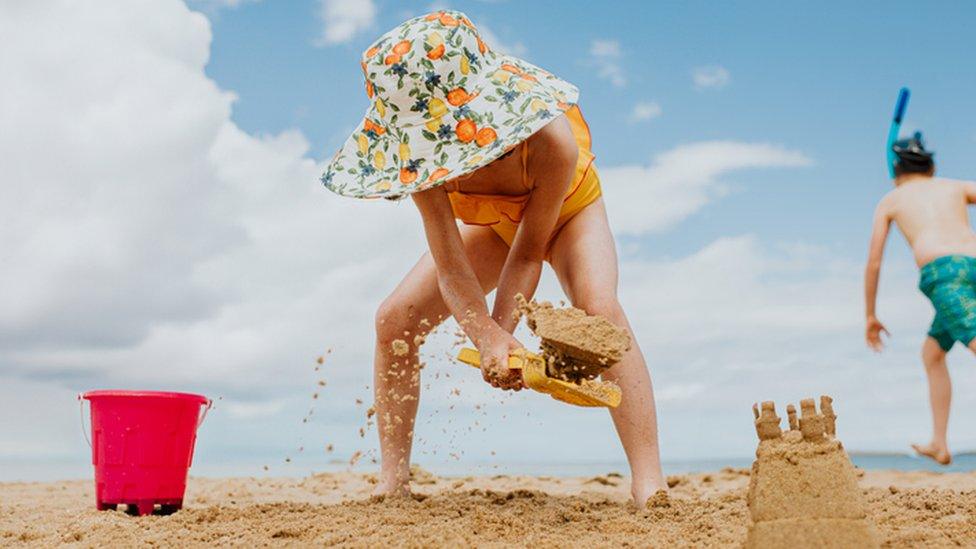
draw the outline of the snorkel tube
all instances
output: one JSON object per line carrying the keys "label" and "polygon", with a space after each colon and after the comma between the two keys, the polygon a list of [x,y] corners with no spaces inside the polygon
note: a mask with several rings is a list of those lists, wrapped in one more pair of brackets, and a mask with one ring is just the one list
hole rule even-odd
{"label": "snorkel tube", "polygon": [[887,162],[890,178],[895,179],[895,168],[898,158],[893,149],[893,146],[897,140],[900,129],[910,96],[910,90],[905,87],[900,89],[895,108],[893,119],[889,130],[886,148]]}

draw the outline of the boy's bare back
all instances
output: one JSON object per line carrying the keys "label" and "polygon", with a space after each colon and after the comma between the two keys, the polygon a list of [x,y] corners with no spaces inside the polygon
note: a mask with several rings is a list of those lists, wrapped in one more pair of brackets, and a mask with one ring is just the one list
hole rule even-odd
{"label": "boy's bare back", "polygon": [[976,183],[924,176],[919,176],[903,183],[888,193],[879,203],[877,215],[882,216],[885,222],[894,221],[912,248],[917,265],[921,267],[939,257],[950,255],[963,255],[976,257],[976,237],[970,225],[968,213],[968,205],[976,202]]}

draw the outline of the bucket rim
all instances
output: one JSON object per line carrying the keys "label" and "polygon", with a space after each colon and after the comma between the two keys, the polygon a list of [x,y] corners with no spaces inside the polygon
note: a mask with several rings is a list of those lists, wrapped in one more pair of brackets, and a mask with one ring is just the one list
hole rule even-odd
{"label": "bucket rim", "polygon": [[203,395],[191,393],[141,390],[94,390],[82,393],[81,398],[91,400],[92,398],[111,397],[148,397],[167,398],[185,400],[195,400],[202,404],[210,403],[210,399]]}

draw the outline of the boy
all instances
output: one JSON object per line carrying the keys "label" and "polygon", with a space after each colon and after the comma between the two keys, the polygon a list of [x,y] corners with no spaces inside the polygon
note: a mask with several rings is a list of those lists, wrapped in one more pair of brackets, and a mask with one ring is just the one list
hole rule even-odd
{"label": "boy", "polygon": [[876,353],[883,349],[881,333],[891,336],[875,315],[875,307],[879,273],[890,224],[894,221],[910,245],[920,272],[919,288],[931,301],[935,310],[935,317],[922,348],[922,356],[928,380],[930,401],[933,417],[933,436],[928,445],[911,445],[918,454],[947,466],[951,461],[946,435],[951,396],[951,382],[945,360],[946,354],[957,340],[976,353],[976,237],[969,223],[967,206],[976,202],[976,183],[935,178],[933,153],[925,149],[920,132],[911,138],[898,141],[892,146],[896,156],[894,188],[881,200],[875,213],[869,255],[865,272],[866,342]]}

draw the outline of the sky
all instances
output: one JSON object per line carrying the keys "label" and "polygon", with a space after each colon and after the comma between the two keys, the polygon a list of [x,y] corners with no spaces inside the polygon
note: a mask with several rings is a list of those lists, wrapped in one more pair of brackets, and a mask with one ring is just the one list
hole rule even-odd
{"label": "sky", "polygon": [[[367,108],[358,58],[375,37],[409,17],[444,8],[463,10],[492,47],[520,56],[578,85],[621,261],[620,298],[648,360],[656,388],[663,458],[667,461],[749,457],[755,445],[750,406],[757,400],[792,401],[821,394],[834,395],[841,437],[850,450],[901,451],[930,435],[925,380],[918,352],[933,311],[918,289],[916,268],[899,234],[891,236],[878,312],[893,334],[888,350],[875,356],[862,343],[861,275],[874,204],[888,188],[883,143],[899,86],[914,92],[903,131],[923,129],[943,176],[976,178],[975,36],[970,31],[976,8],[968,3],[779,3],[620,2],[612,4],[496,1],[400,2],[377,0],[151,0],[89,3],[48,0],[0,4],[0,73],[9,84],[0,90],[0,152],[4,198],[0,206],[0,418],[0,478],[85,475],[87,447],[80,433],[77,392],[104,387],[196,391],[217,401],[200,434],[195,469],[203,473],[298,474],[345,462],[357,450],[373,456],[375,428],[360,436],[370,398],[373,311],[425,249],[419,216],[409,203],[361,202],[332,195],[318,183],[318,174]],[[447,325],[429,344],[415,458],[434,471],[510,469],[518,464],[623,463],[622,451],[605,412],[569,408],[534,394],[502,395],[447,358],[454,336]],[[949,440],[958,449],[976,448],[973,356],[959,348],[948,359],[956,386]],[[545,271],[539,297],[562,298],[551,271]],[[318,371],[315,358],[332,349]]]}

